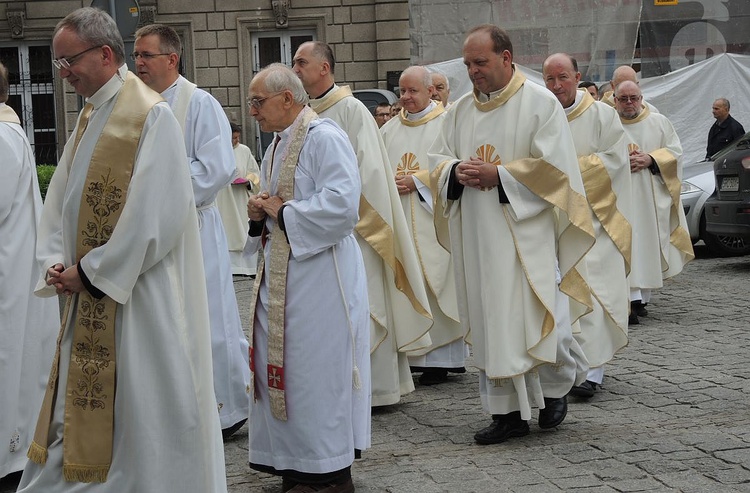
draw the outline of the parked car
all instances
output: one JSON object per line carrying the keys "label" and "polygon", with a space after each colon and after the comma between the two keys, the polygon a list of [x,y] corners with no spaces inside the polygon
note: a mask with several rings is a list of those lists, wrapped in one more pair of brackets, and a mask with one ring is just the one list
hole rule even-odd
{"label": "parked car", "polygon": [[[725,232],[711,232],[707,226],[706,203],[716,189],[716,179],[714,173],[714,163],[722,159],[735,150],[744,138],[737,141],[713,156],[713,160],[695,163],[683,169],[683,178],[681,192],[681,199],[687,222],[689,232],[693,243],[703,240],[710,252],[716,256],[726,257],[750,254],[750,238],[745,238],[736,234]],[[750,157],[750,151],[746,154]]]}
{"label": "parked car", "polygon": [[379,89],[366,89],[362,90],[356,90],[352,91],[353,96],[355,97],[365,104],[370,112],[373,113],[376,106],[381,103],[394,104],[399,98],[392,91]]}
{"label": "parked car", "polygon": [[708,233],[716,235],[727,235],[739,238],[750,244],[750,131],[714,157],[714,168],[716,191],[706,202],[705,206],[706,214],[706,229]]}

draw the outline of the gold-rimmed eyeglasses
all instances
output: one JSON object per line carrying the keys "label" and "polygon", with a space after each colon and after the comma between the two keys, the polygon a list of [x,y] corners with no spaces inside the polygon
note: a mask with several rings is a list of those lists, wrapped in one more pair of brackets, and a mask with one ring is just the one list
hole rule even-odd
{"label": "gold-rimmed eyeglasses", "polygon": [[134,52],[130,54],[130,58],[135,62],[138,58],[142,58],[145,60],[150,60],[158,56],[168,56],[172,53],[160,53],[138,52]]}
{"label": "gold-rimmed eyeglasses", "polygon": [[55,68],[59,70],[63,69],[69,69],[76,61],[79,57],[90,51],[100,48],[105,45],[98,45],[89,48],[71,56],[61,58],[53,59],[52,62]]}
{"label": "gold-rimmed eyeglasses", "polygon": [[247,105],[257,110],[261,109],[265,101],[282,94],[286,91],[281,91],[263,98],[252,98],[247,100]]}

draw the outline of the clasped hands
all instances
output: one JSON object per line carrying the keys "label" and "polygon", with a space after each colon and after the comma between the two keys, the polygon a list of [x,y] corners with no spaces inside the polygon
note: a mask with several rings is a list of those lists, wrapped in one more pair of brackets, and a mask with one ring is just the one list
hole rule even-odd
{"label": "clasped hands", "polygon": [[500,183],[497,166],[486,162],[476,157],[473,157],[468,160],[460,162],[455,169],[455,179],[462,185],[480,190],[487,190],[499,185]]}
{"label": "clasped hands", "polygon": [[67,296],[84,291],[85,287],[81,279],[76,265],[65,268],[63,264],[58,263],[48,269],[46,283],[50,286],[54,286],[58,295],[63,294]]}
{"label": "clasped hands", "polygon": [[397,188],[399,195],[407,195],[417,190],[416,184],[412,175],[404,174],[402,175],[396,175],[395,180]]}
{"label": "clasped hands", "polygon": [[629,156],[630,166],[631,173],[637,172],[650,167],[653,163],[652,158],[649,154],[636,150],[631,152]]}
{"label": "clasped hands", "polygon": [[256,195],[251,195],[248,201],[247,210],[249,219],[255,222],[262,221],[267,216],[269,216],[276,221],[278,212],[284,202],[279,196],[271,196],[266,192],[262,192]]}

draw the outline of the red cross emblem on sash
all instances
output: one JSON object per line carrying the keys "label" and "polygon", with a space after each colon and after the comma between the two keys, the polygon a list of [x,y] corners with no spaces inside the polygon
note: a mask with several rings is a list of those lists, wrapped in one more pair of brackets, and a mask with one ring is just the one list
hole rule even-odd
{"label": "red cross emblem on sash", "polygon": [[276,366],[268,364],[268,387],[284,391],[284,371],[283,367]]}

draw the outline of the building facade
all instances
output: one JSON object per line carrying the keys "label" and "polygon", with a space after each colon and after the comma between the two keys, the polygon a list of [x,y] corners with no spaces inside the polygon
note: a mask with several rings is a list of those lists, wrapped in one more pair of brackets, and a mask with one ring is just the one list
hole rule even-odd
{"label": "building facade", "polygon": [[[93,5],[105,8],[114,4],[118,24],[123,25],[127,52],[132,49],[132,34],[139,25],[158,23],[171,25],[183,40],[183,74],[210,93],[223,105],[229,120],[243,126],[243,140],[257,153],[261,145],[259,133],[245,106],[247,88],[252,76],[268,63],[279,62],[289,65],[297,47],[307,40],[320,40],[332,45],[337,60],[336,78],[339,83],[351,85],[352,89],[388,88],[388,75],[402,70],[410,64],[409,13],[408,0],[192,0],[188,2],[181,0],[94,0]],[[52,65],[51,38],[56,23],[75,8],[92,5],[92,0],[19,1],[0,1],[0,59],[9,69],[11,81],[10,105],[18,112],[34,148],[38,164],[55,164],[65,142],[74,126],[82,101],[62,79]]]}

